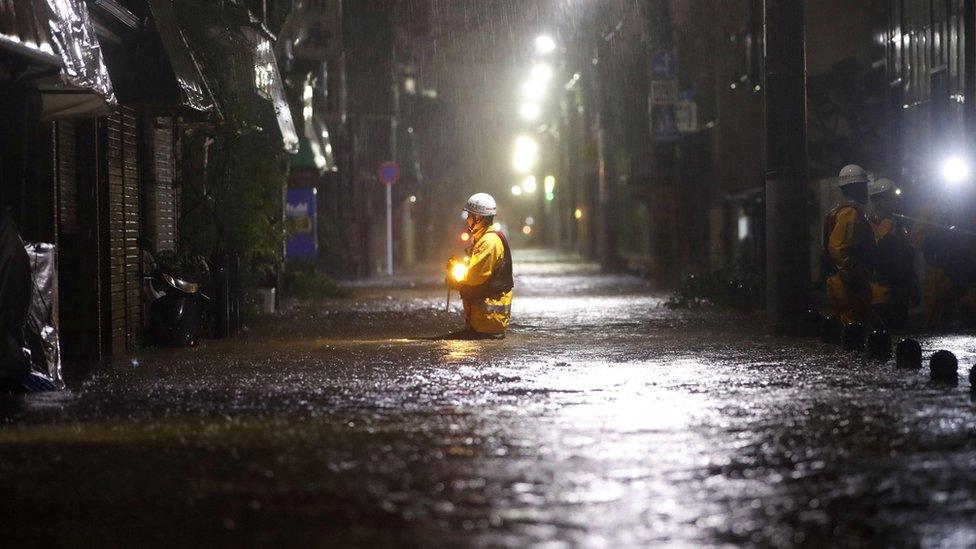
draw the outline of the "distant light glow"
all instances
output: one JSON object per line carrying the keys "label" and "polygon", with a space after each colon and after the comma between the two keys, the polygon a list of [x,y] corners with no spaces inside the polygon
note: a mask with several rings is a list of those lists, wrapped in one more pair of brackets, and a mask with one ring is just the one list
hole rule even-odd
{"label": "distant light glow", "polygon": [[470,235],[469,233],[465,231],[460,234],[460,239],[462,242],[466,242],[470,240]]}
{"label": "distant light glow", "polygon": [[537,189],[537,181],[535,175],[530,175],[524,179],[521,183],[521,188],[526,194],[530,194],[534,193]]}
{"label": "distant light glow", "polygon": [[538,35],[535,40],[535,44],[536,52],[543,55],[553,52],[556,48],[556,44],[552,37],[545,35]]}
{"label": "distant light glow", "polygon": [[535,122],[541,116],[541,107],[536,103],[532,102],[522,103],[519,111],[522,119],[529,122]]}
{"label": "distant light glow", "polygon": [[544,178],[544,189],[546,194],[553,194],[555,187],[556,183],[556,179],[553,175],[549,175]]}
{"label": "distant light glow", "polygon": [[550,65],[544,63],[540,63],[533,66],[530,72],[530,79],[541,84],[547,84],[552,79],[554,72]]}
{"label": "distant light glow", "polygon": [[538,159],[538,152],[539,148],[538,144],[533,138],[526,136],[520,136],[516,138],[513,162],[513,166],[517,173],[528,173],[533,169]]}
{"label": "distant light glow", "polygon": [[518,185],[514,185],[511,189],[512,194],[515,196],[521,196],[523,193],[522,187]]}
{"label": "distant light glow", "polygon": [[525,225],[529,225],[530,226],[534,225],[535,219],[534,221],[534,217],[530,216],[529,216],[525,218]]}
{"label": "distant light glow", "polygon": [[417,201],[417,197],[415,195],[411,195],[409,198],[409,202],[414,203],[418,202]]}
{"label": "distant light glow", "polygon": [[526,82],[522,85],[521,91],[524,97],[532,101],[539,101],[545,97],[545,84],[534,79]]}
{"label": "distant light glow", "polygon": [[583,215],[583,211],[581,209],[577,208],[574,212],[574,217],[577,221],[578,220],[582,219]]}
{"label": "distant light glow", "polygon": [[532,230],[532,228],[528,225],[524,225],[522,229],[522,231],[524,235],[527,235],[531,234]]}
{"label": "distant light glow", "polygon": [[901,195],[902,194],[902,190],[900,188],[896,188],[894,192],[896,196],[897,195]]}
{"label": "distant light glow", "polygon": [[745,240],[749,237],[750,233],[750,221],[748,216],[740,216],[738,219],[737,228],[737,232],[738,240],[741,241]]}
{"label": "distant light glow", "polygon": [[945,180],[952,185],[956,185],[970,178],[970,168],[965,159],[955,156],[947,159],[943,162],[942,169],[942,174]]}
{"label": "distant light glow", "polygon": [[549,202],[553,201],[555,197],[554,193],[548,192],[546,193],[545,194],[545,199],[548,203]]}
{"label": "distant light glow", "polygon": [[406,94],[412,95],[416,95],[417,91],[416,79],[412,77],[407,77],[404,81],[404,90]]}

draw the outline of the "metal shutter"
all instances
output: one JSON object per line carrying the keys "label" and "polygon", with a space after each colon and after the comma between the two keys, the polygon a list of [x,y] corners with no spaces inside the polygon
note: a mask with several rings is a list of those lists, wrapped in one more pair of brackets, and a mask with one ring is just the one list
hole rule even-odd
{"label": "metal shutter", "polygon": [[55,123],[55,173],[58,197],[58,214],[59,232],[63,234],[75,234],[79,232],[78,208],[77,163],[76,129],[74,121],[60,121]]}
{"label": "metal shutter", "polygon": [[153,120],[152,128],[149,135],[151,156],[153,164],[150,177],[149,213],[153,216],[151,237],[158,251],[175,250],[177,235],[177,195],[175,187],[174,131],[172,118],[161,117]]}
{"label": "metal shutter", "polygon": [[106,147],[108,187],[109,252],[109,288],[112,352],[122,352],[132,347],[137,341],[141,319],[140,279],[141,259],[138,243],[140,228],[140,207],[137,138],[137,121],[134,109],[130,107],[121,107],[120,111],[107,118],[107,142]]}

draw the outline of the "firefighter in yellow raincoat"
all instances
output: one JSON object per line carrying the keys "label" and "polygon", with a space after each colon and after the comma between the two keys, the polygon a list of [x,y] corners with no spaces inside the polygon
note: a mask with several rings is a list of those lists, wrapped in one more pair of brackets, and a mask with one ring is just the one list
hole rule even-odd
{"label": "firefighter in yellow raincoat", "polygon": [[847,165],[840,171],[839,186],[845,199],[833,209],[824,220],[822,236],[822,256],[826,277],[827,297],[834,315],[845,325],[857,322],[882,328],[882,323],[871,309],[871,270],[875,245],[872,228],[863,211],[868,200],[868,177],[864,169],[856,165]]}
{"label": "firefighter in yellow raincoat", "polygon": [[510,321],[514,282],[512,271],[512,252],[506,237],[494,229],[493,225],[497,207],[494,199],[489,194],[479,193],[471,196],[466,205],[468,231],[471,236],[471,244],[467,251],[468,257],[463,267],[455,268],[459,263],[449,263],[449,274],[446,282],[461,294],[464,308],[466,324],[465,330],[451,334],[451,339],[503,339]]}
{"label": "firefighter in yellow raincoat", "polygon": [[895,213],[899,191],[893,182],[887,179],[880,179],[870,185],[869,192],[874,214],[871,219],[871,223],[875,239],[876,249],[874,259],[874,276],[871,282],[871,306],[889,328],[899,329],[905,326],[910,308],[921,302],[915,269],[915,251],[909,239],[909,233]]}

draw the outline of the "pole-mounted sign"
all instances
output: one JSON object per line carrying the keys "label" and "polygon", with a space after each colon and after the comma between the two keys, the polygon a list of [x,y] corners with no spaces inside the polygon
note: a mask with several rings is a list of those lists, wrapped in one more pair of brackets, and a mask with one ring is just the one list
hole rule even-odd
{"label": "pole-mounted sign", "polygon": [[396,162],[392,161],[386,161],[381,164],[377,172],[378,178],[385,186],[386,217],[387,263],[387,274],[392,276],[393,272],[393,242],[392,219],[392,186],[396,183],[400,176],[400,169]]}
{"label": "pole-mounted sign", "polygon": [[400,176],[400,169],[396,162],[390,161],[386,161],[381,164],[378,170],[378,177],[381,182],[387,185],[392,185],[396,183]]}

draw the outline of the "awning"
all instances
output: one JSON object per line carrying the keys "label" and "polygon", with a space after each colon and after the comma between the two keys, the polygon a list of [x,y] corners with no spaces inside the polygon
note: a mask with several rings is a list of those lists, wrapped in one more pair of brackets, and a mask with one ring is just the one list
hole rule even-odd
{"label": "awning", "polygon": [[217,106],[212,94],[204,79],[199,65],[193,55],[182,31],[177,23],[172,0],[148,0],[153,20],[182,96],[182,106],[201,112],[216,112]]}
{"label": "awning", "polygon": [[42,118],[47,120],[77,116],[94,116],[110,113],[110,107],[117,104],[109,75],[106,69],[100,45],[97,39],[84,0],[45,0],[49,11],[48,24],[53,50],[61,56],[62,66],[60,77],[49,82],[40,83],[38,87],[43,93],[43,107]]}
{"label": "awning", "polygon": [[32,2],[0,2],[0,47],[32,63],[53,66],[61,66],[61,59],[54,50],[50,41],[46,27],[48,16],[46,8],[43,4]]}
{"label": "awning", "polygon": [[292,157],[291,164],[292,168],[300,168],[317,170],[320,174],[329,171],[338,171],[328,129],[323,121],[316,114],[310,122],[306,122],[304,135],[300,140],[300,146],[298,154]]}
{"label": "awning", "polygon": [[283,150],[294,155],[299,149],[299,141],[289,106],[286,99],[282,79],[275,58],[270,40],[253,28],[244,27],[242,30],[255,47],[254,68],[256,92],[262,97],[268,100],[273,108],[283,143]]}

